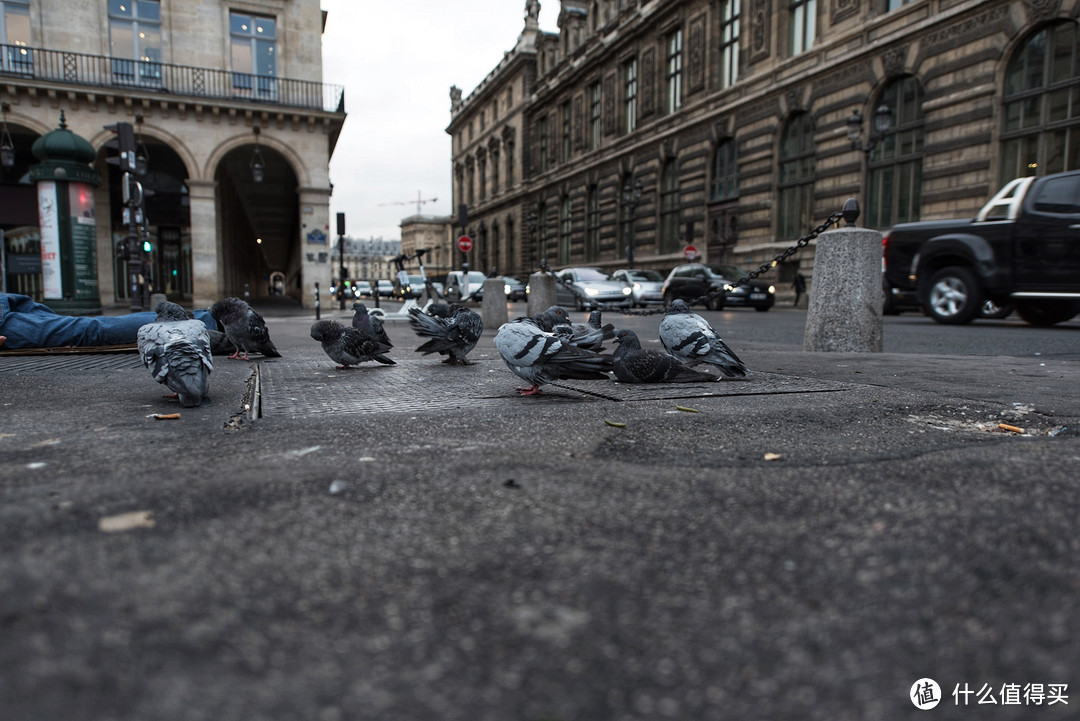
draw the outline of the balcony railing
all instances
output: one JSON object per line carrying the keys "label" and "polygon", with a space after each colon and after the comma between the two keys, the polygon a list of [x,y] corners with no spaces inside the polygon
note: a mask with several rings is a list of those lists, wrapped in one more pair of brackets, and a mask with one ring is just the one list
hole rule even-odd
{"label": "balcony railing", "polygon": [[18,45],[0,45],[0,78],[16,78],[81,86],[157,93],[178,98],[189,98],[235,100],[335,112],[344,112],[344,87],[337,85],[205,68],[41,49]]}

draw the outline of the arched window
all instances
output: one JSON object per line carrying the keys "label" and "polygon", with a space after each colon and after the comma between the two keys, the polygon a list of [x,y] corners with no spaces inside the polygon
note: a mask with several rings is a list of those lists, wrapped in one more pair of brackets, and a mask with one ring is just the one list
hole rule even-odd
{"label": "arched window", "polygon": [[713,155],[710,200],[716,201],[734,198],[738,196],[738,171],[736,159],[736,142],[729,138],[721,141],[716,147]]}
{"label": "arched window", "polygon": [[660,218],[659,223],[658,252],[663,253],[675,252],[680,248],[679,227],[679,183],[678,164],[676,158],[670,158],[664,161],[662,169],[659,203]]}
{"label": "arched window", "polygon": [[893,81],[886,87],[879,100],[873,107],[887,106],[891,111],[891,127],[883,133],[868,156],[867,214],[866,223],[868,227],[881,229],[888,228],[898,223],[919,220],[921,197],[921,180],[924,136],[923,93],[920,82],[913,76],[903,76]]}
{"label": "arched window", "polygon": [[812,229],[815,168],[814,122],[808,113],[800,112],[790,117],[782,133],[779,154],[779,181],[778,185],[779,209],[777,220],[777,239],[800,238]]}
{"label": "arched window", "polygon": [[1002,181],[1016,177],[1039,175],[1080,168],[1080,71],[1077,52],[1078,36],[1076,23],[1069,21],[1048,25],[1033,35],[1019,48],[1007,67],[1003,95],[1001,169]]}

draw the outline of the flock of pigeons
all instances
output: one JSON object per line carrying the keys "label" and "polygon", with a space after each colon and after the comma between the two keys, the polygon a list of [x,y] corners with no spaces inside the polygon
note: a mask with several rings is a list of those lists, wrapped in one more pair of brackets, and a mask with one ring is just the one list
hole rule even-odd
{"label": "flock of pigeons", "polygon": [[[704,318],[692,312],[684,301],[675,300],[659,324],[659,338],[666,351],[643,349],[633,330],[618,330],[611,324],[602,325],[601,311],[593,311],[585,324],[573,323],[565,309],[556,305],[535,316],[521,316],[500,326],[494,340],[497,351],[511,371],[532,385],[517,389],[521,395],[541,394],[540,386],[563,380],[608,380],[611,373],[623,383],[668,383],[713,381],[745,376],[749,370]],[[212,354],[233,351],[229,358],[247,359],[249,351],[279,358],[262,317],[241,298],[227,298],[214,304],[210,311],[224,332],[211,330],[176,303],[164,302],[156,308],[156,320],[141,327],[137,333],[140,358],[157,382],[167,385],[183,407],[199,406],[208,396]],[[350,326],[335,320],[316,320],[309,332],[340,370],[369,361],[395,366],[395,361],[386,355],[393,347],[379,319],[369,314],[364,304],[356,303]],[[484,329],[480,315],[463,305],[434,303],[425,310],[410,308],[410,327],[425,341],[415,351],[446,356],[443,363],[471,365],[466,356],[475,347]],[[693,367],[702,364],[714,366],[722,375],[703,372]],[[603,353],[605,342],[611,340],[618,346],[612,354]]]}

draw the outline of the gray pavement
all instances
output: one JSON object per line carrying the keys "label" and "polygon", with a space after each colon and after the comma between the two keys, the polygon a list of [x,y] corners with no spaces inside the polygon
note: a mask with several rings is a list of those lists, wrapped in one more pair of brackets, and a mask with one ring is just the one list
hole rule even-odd
{"label": "gray pavement", "polygon": [[[1080,364],[1065,359],[911,354],[811,354],[750,339],[726,338],[754,372],[745,380],[693,386],[635,388],[611,382],[567,383],[606,397],[553,387],[543,397],[520,398],[487,330],[470,367],[450,367],[412,352],[419,342],[405,323],[388,324],[398,365],[338,371],[307,334],[313,315],[280,304],[261,307],[283,358],[245,362],[216,358],[211,401],[199,409],[178,409],[132,355],[0,357],[0,719],[126,720],[570,719],[1076,719],[1080,662],[1080,542],[1075,532],[1080,486]],[[1067,685],[1067,703],[1009,702],[1013,684]],[[909,696],[913,682],[926,676],[940,683],[942,702],[932,711],[917,710]],[[607,317],[655,342],[657,318]],[[177,421],[151,417],[180,411]]]}

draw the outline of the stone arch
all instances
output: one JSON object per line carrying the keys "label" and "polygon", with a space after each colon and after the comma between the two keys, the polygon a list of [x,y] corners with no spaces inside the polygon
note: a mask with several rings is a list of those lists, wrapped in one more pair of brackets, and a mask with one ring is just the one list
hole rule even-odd
{"label": "stone arch", "polygon": [[[254,145],[255,137],[251,130],[247,130],[224,140],[210,153],[201,171],[200,179],[212,181],[219,166],[227,154],[235,149]],[[273,150],[284,158],[297,178],[299,187],[309,187],[312,181],[306,165],[293,147],[266,133],[259,133],[259,145]]]}

